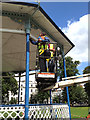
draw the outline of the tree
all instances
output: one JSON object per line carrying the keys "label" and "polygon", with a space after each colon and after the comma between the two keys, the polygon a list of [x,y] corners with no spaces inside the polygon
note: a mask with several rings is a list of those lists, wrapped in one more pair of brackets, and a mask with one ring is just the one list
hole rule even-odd
{"label": "tree", "polygon": [[90,73],[90,66],[88,66],[86,67],[85,68],[83,71],[83,74],[87,74]]}
{"label": "tree", "polygon": [[[78,71],[77,66],[81,63],[78,61],[73,61],[73,58],[69,57],[71,56],[66,56],[68,57],[65,57],[66,65],[66,69],[67,77],[74,76],[78,74],[79,74],[79,69]],[[75,94],[74,93],[76,86],[75,84],[74,86],[67,87],[69,88],[69,93],[71,104],[74,100],[71,99],[74,98]],[[64,72],[63,63],[63,59],[61,59],[60,64],[60,79],[64,77]],[[67,98],[66,89],[65,87],[62,94],[63,98],[62,96],[63,99],[62,100],[63,102],[67,101]]]}
{"label": "tree", "polygon": [[58,95],[53,98],[53,103],[59,103],[59,96]]}
{"label": "tree", "polygon": [[[68,87],[69,91],[70,103],[73,104],[74,102],[79,103],[83,103],[87,102],[87,95],[83,87],[75,85],[71,86]],[[77,66],[81,63],[78,61],[73,61],[73,58],[72,58],[68,56],[68,57],[65,58],[66,62],[66,67],[67,77],[74,76],[78,74],[79,74],[79,69],[78,71]],[[60,74],[61,78],[64,77],[63,61],[63,60],[60,61],[61,69],[60,71],[61,75]],[[66,89],[65,87],[62,94],[63,96],[63,102],[67,101],[67,98]]]}
{"label": "tree", "polygon": [[[87,83],[83,86],[85,86],[85,90],[88,96],[88,103],[90,107],[90,82]],[[88,66],[86,67],[85,68],[83,71],[83,74],[87,74],[90,73],[90,66]]]}
{"label": "tree", "polygon": [[[79,69],[78,71],[77,67],[80,63],[80,61],[73,61],[73,58],[69,57],[71,56],[66,56],[68,57],[65,57],[66,65],[66,69],[67,77],[74,76],[77,74],[79,74]],[[63,59],[61,59],[60,64],[60,78],[63,78],[64,76],[64,72],[63,63]]]}
{"label": "tree", "polygon": [[[88,98],[86,93],[83,87],[82,87],[78,85],[74,85],[69,87],[68,86],[69,90],[70,103],[73,104],[74,102],[79,103],[86,103],[87,102],[87,98]],[[77,75],[78,73],[79,75],[79,72],[77,68],[77,66],[78,66],[80,62],[78,61],[72,61],[74,60],[70,57],[67,57],[65,58],[66,62],[66,69],[67,75],[68,77]],[[64,90],[62,94],[63,96],[63,102],[66,101],[67,101],[66,88],[64,88]],[[61,71],[61,77],[64,77],[64,72],[63,66],[61,70],[62,71],[63,71],[62,73]],[[61,65],[62,66],[62,62]]]}
{"label": "tree", "polygon": [[5,77],[2,77],[2,103],[4,104],[8,104],[9,102],[8,98],[9,96],[9,91],[11,91],[11,93],[15,94],[13,95],[17,94],[18,86],[16,79],[14,77],[10,77],[14,75],[13,73],[9,72],[5,73],[1,73],[3,74],[1,75]]}
{"label": "tree", "polygon": [[35,103],[40,102],[38,103],[43,103],[46,98],[47,102],[48,104],[48,99],[50,96],[50,92],[48,91],[45,92],[41,91],[42,92],[38,91],[39,92],[35,95],[33,95],[31,101],[30,99],[30,103]]}
{"label": "tree", "polygon": [[16,104],[17,103],[17,99],[13,98],[11,98],[11,101],[10,99],[9,104]]}
{"label": "tree", "polygon": [[56,95],[55,97],[54,95],[53,102],[54,103],[60,103],[62,100],[62,96],[60,95]]}
{"label": "tree", "polygon": [[[84,89],[81,85],[77,85],[75,88],[74,86],[71,87],[72,90],[70,91],[70,95],[71,95],[70,100],[72,105],[75,101],[76,103],[81,104],[81,103],[86,103],[87,102],[87,95]],[[73,89],[72,88],[73,88]]]}

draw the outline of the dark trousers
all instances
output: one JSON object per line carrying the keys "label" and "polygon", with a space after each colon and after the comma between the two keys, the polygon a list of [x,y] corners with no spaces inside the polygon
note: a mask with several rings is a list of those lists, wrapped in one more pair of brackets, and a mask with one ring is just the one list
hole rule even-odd
{"label": "dark trousers", "polygon": [[46,63],[46,58],[44,57],[44,53],[40,55],[39,58],[40,71],[43,72],[47,72]]}
{"label": "dark trousers", "polygon": [[49,62],[49,72],[54,72],[54,69],[55,65],[53,60],[51,59]]}

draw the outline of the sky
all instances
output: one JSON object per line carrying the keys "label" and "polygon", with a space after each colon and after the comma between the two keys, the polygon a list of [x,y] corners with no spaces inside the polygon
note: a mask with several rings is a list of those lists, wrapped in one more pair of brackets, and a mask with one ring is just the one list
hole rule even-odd
{"label": "sky", "polygon": [[82,72],[87,65],[88,67],[88,2],[41,2],[40,4],[41,6],[45,11],[60,28],[66,35],[74,44],[75,46],[67,55],[67,56],[71,56],[75,62],[76,59],[80,61],[80,65],[78,67],[80,74],[82,74]]}
{"label": "sky", "polygon": [[[89,2],[89,0],[3,0],[4,1],[8,1],[6,2],[11,1],[16,1],[23,2],[21,1],[26,2],[38,2],[36,1],[41,2]],[[1,2],[2,0],[0,0]]]}

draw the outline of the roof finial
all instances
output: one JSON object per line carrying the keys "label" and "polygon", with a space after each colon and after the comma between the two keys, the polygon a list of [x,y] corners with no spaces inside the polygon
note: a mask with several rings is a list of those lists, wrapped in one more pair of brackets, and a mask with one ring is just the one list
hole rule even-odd
{"label": "roof finial", "polygon": [[40,7],[40,0],[35,0],[35,2],[37,2]]}

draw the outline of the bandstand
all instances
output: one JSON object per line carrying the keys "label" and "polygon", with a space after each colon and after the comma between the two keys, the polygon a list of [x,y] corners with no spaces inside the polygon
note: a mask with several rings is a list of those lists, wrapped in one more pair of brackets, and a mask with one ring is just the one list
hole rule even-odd
{"label": "bandstand", "polygon": [[[36,41],[38,37],[41,32],[45,32],[48,37],[50,41],[54,43],[57,42],[57,46],[60,48],[62,55],[64,67],[64,73],[66,78],[67,76],[66,71],[65,60],[65,56],[74,46],[74,45],[66,36],[55,23],[40,6],[39,4],[26,3],[22,2],[6,2],[8,3],[2,2],[1,1],[0,6],[2,6],[2,14],[0,17],[1,20],[2,18],[2,27],[0,28],[0,32],[2,35],[2,70],[0,70],[0,72],[18,72],[21,74],[22,72],[26,72],[26,76],[25,93],[25,104],[9,105],[0,105],[0,115],[1,119],[6,117],[3,115],[6,113],[8,118],[12,116],[14,117],[12,118],[17,118],[17,117],[22,119],[25,118],[26,120],[30,118],[30,119],[34,119],[36,120],[46,118],[46,119],[57,118],[59,119],[68,118],[71,120],[70,105],[68,87],[66,87],[67,95],[67,99],[68,103],[66,104],[60,103],[62,104],[52,104],[52,99],[50,95],[50,104],[29,104],[29,71],[34,70],[35,70],[36,62],[36,53],[37,47],[32,45],[29,40],[30,35]],[[13,109],[14,113],[11,112]],[[7,113],[9,110],[9,114]]]}

